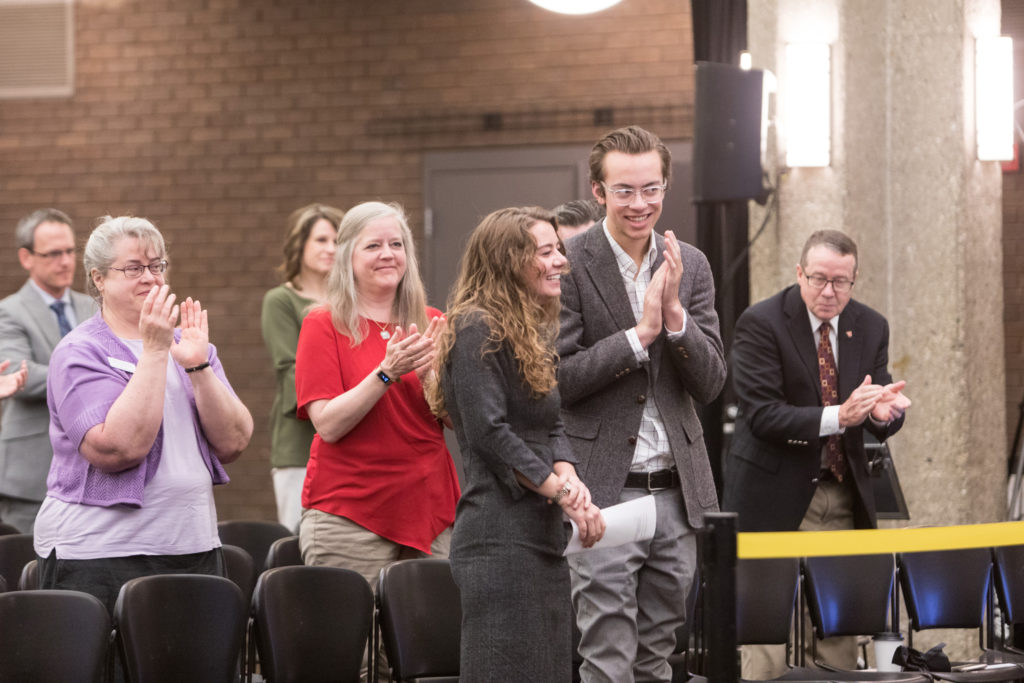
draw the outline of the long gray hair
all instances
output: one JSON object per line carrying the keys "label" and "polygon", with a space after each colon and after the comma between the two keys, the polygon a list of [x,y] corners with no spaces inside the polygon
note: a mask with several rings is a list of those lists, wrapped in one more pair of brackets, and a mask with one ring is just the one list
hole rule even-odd
{"label": "long gray hair", "polygon": [[86,273],[86,285],[87,293],[102,304],[102,296],[94,281],[94,272],[106,276],[115,259],[117,247],[121,240],[130,237],[137,239],[145,252],[155,251],[158,258],[166,258],[166,249],[164,240],[160,232],[148,219],[130,216],[115,217],[105,216],[98,219],[99,223],[89,236],[83,255],[83,266]]}
{"label": "long gray hair", "polygon": [[328,279],[327,306],[331,312],[333,321],[338,330],[350,338],[353,346],[359,345],[367,334],[366,323],[360,319],[358,293],[352,266],[352,259],[355,245],[366,226],[373,221],[388,217],[394,218],[399,226],[406,254],[406,268],[404,276],[398,285],[392,312],[392,321],[406,329],[414,322],[422,332],[426,327],[426,294],[419,274],[415,248],[406,217],[400,205],[394,203],[364,202],[350,209],[344,216],[339,227],[335,260]]}

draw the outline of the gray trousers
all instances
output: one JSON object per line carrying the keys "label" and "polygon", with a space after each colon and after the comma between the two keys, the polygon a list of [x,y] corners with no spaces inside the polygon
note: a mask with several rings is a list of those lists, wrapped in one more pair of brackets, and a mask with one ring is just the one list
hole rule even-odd
{"label": "gray trousers", "polygon": [[[579,651],[584,660],[579,672],[584,683],[620,683],[658,681],[671,682],[672,672],[667,659],[675,645],[675,630],[685,621],[685,603],[696,568],[696,536],[685,518],[681,490],[677,488],[654,493],[657,512],[657,525],[654,538],[649,541],[628,544],[604,550],[585,552],[569,556],[572,582],[572,596],[581,637]],[[623,489],[618,502],[624,502],[649,494],[643,489]]]}

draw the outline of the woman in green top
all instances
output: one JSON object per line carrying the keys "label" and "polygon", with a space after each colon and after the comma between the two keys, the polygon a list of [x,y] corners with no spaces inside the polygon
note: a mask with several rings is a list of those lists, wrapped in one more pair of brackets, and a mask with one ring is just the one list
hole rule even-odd
{"label": "woman in green top", "polygon": [[268,291],[263,300],[261,320],[262,335],[272,360],[276,378],[276,387],[270,422],[272,474],[279,522],[297,533],[301,512],[301,496],[311,444],[315,431],[311,422],[296,418],[295,354],[302,321],[311,307],[324,302],[328,275],[334,262],[337,231],[344,214],[340,209],[320,204],[310,204],[295,211],[289,218],[286,240],[283,248],[284,260],[278,269],[284,277],[285,283]]}

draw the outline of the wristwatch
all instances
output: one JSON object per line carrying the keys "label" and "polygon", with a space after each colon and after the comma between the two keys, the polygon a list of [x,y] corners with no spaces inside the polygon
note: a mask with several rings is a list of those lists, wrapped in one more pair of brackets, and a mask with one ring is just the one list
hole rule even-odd
{"label": "wristwatch", "polygon": [[393,378],[386,374],[384,370],[381,367],[376,374],[379,379],[383,382],[385,386],[389,386],[392,384],[397,383],[401,380],[398,378]]}

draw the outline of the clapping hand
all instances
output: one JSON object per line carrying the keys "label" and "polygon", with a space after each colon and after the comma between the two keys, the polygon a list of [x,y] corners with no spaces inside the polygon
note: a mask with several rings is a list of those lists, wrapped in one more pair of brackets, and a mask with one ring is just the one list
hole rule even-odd
{"label": "clapping hand", "polygon": [[662,311],[663,323],[667,329],[677,331],[683,328],[684,318],[684,310],[679,298],[679,290],[682,276],[684,272],[679,244],[671,230],[664,233],[665,243],[664,260],[659,270],[665,270],[664,287],[662,293]]}
{"label": "clapping hand", "polygon": [[897,419],[902,416],[911,404],[911,400],[901,393],[906,384],[904,380],[884,386],[871,413],[872,417],[878,422],[887,423]]}
{"label": "clapping hand", "polygon": [[421,333],[415,323],[411,324],[407,331],[398,325],[394,333],[388,341],[385,357],[381,364],[382,372],[395,379],[414,370],[420,375],[430,369],[436,355],[435,337],[439,334],[440,318],[433,318],[425,333]]}
{"label": "clapping hand", "polygon": [[[10,374],[0,375],[0,399],[9,397],[24,388],[27,377],[27,362],[22,360],[19,370]],[[10,365],[10,360],[4,360],[0,365],[0,373],[6,372]]]}
{"label": "clapping hand", "polygon": [[181,367],[192,368],[207,362],[209,355],[209,339],[208,312],[202,308],[200,302],[189,297],[180,305],[181,325],[181,333],[180,340],[170,348],[172,357]]}

